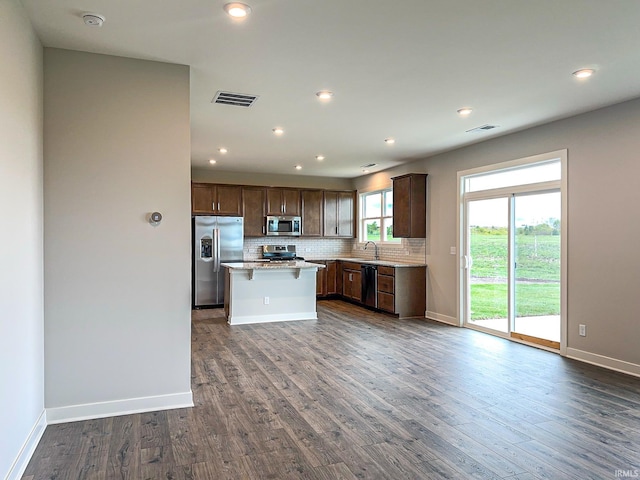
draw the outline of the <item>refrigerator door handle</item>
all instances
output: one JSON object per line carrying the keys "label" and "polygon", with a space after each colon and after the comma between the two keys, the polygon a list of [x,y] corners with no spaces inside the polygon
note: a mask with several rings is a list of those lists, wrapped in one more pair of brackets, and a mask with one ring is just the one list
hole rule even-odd
{"label": "refrigerator door handle", "polygon": [[221,250],[220,249],[220,229],[217,228],[213,230],[214,248],[214,271],[215,273],[219,272],[221,260],[220,257]]}

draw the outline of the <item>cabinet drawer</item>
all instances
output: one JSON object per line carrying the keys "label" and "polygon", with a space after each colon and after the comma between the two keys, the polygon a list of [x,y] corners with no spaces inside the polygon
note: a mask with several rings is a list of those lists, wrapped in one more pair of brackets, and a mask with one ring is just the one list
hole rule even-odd
{"label": "cabinet drawer", "polygon": [[384,292],[392,294],[394,293],[394,277],[386,275],[382,275],[379,273],[377,278],[378,286],[378,292]]}
{"label": "cabinet drawer", "polygon": [[394,276],[395,272],[395,268],[394,267],[382,266],[378,266],[378,273],[379,275],[383,275]]}
{"label": "cabinet drawer", "polygon": [[379,291],[377,295],[378,305],[377,305],[379,309],[392,313],[396,312],[395,311],[395,307],[394,302],[395,298],[393,294],[385,293]]}
{"label": "cabinet drawer", "polygon": [[343,270],[355,270],[360,271],[361,269],[361,264],[357,263],[349,262],[343,262]]}

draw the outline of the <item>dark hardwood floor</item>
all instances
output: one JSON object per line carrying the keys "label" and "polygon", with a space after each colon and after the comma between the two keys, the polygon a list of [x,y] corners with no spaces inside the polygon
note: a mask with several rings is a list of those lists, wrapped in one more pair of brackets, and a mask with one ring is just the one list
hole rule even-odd
{"label": "dark hardwood floor", "polygon": [[320,301],[319,320],[229,327],[221,317],[222,310],[194,311],[192,380],[195,408],[131,415],[48,426],[23,479],[440,479],[613,479],[640,473],[640,379],[572,361],[547,352],[476,332],[422,320],[399,320],[339,301]]}

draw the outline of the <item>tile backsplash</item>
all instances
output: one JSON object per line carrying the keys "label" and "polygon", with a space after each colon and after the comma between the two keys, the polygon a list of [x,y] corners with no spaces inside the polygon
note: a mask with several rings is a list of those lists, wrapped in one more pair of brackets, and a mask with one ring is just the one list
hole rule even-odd
{"label": "tile backsplash", "polygon": [[[401,244],[396,246],[380,245],[378,249],[380,260],[391,261],[396,261],[404,263],[425,263],[426,259],[426,239],[401,239]],[[374,259],[375,250],[371,245],[364,251],[364,243],[358,242],[352,239],[352,250],[350,256],[369,259]]]}
{"label": "tile backsplash", "polygon": [[320,259],[338,257],[351,256],[352,239],[314,238],[280,237],[257,237],[259,238],[246,237],[244,240],[244,260],[253,260],[262,258],[262,246],[266,244],[279,245],[296,245],[296,249],[297,255],[306,259]]}
{"label": "tile backsplash", "polygon": [[[248,261],[262,258],[262,245],[268,244],[279,245],[296,245],[297,255],[306,259],[323,259],[345,257],[374,258],[374,249],[371,245],[364,251],[364,244],[353,239],[315,238],[277,237],[261,238],[246,237],[244,241],[244,260]],[[415,263],[424,263],[426,256],[426,239],[402,239],[400,245],[396,246],[381,245],[378,249],[381,260]]]}

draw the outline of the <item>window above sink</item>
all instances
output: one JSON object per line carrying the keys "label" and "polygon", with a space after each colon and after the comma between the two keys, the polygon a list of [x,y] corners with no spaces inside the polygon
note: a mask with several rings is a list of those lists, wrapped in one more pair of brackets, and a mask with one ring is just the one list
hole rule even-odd
{"label": "window above sink", "polygon": [[359,241],[364,242],[371,241],[376,243],[400,245],[400,239],[393,237],[393,188],[388,188],[379,190],[363,193],[359,195]]}

